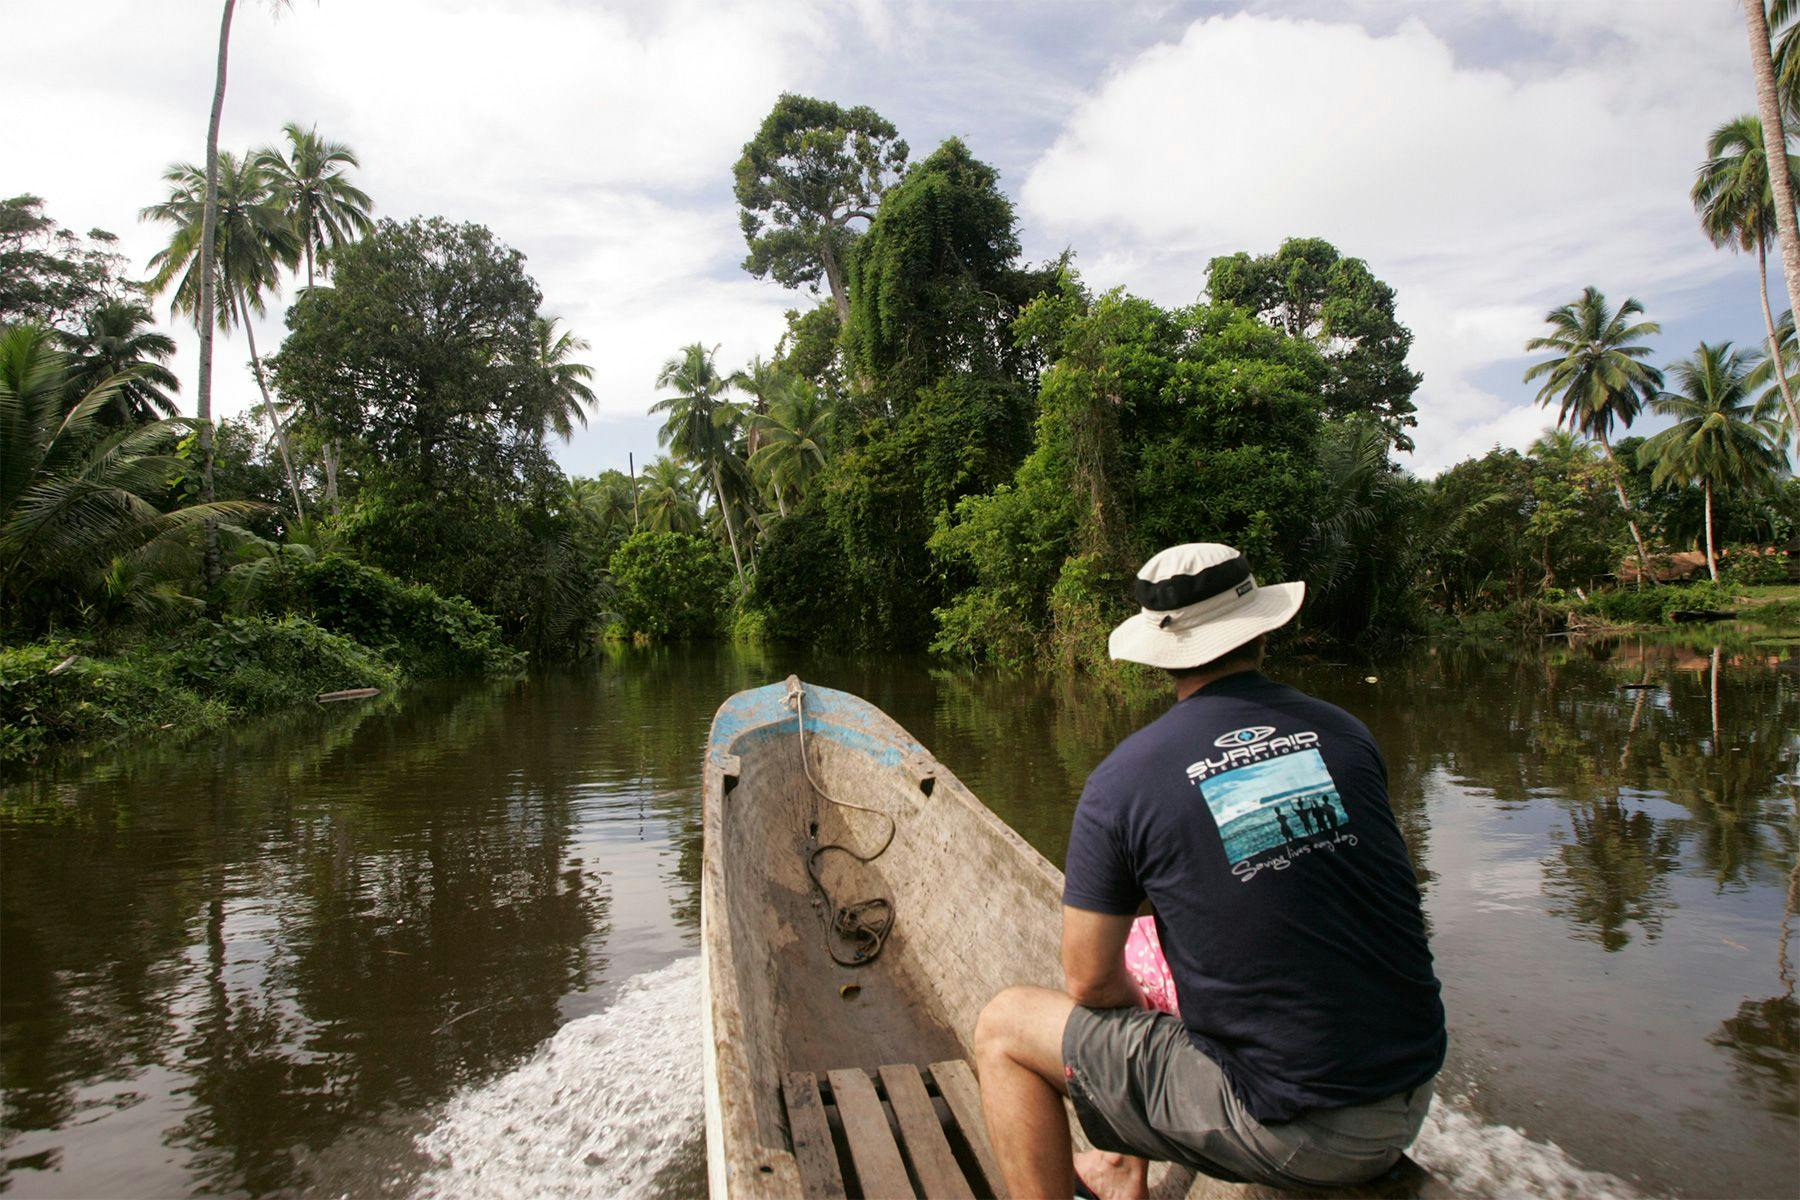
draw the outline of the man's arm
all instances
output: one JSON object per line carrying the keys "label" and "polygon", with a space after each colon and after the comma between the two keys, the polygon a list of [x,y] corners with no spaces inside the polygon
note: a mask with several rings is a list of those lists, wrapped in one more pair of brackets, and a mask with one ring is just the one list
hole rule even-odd
{"label": "man's arm", "polygon": [[1142,996],[1135,981],[1126,970],[1124,952],[1134,916],[1105,914],[1065,905],[1063,909],[1063,943],[1062,950],[1066,993],[1079,1005],[1092,1008],[1109,1008],[1142,1006]]}

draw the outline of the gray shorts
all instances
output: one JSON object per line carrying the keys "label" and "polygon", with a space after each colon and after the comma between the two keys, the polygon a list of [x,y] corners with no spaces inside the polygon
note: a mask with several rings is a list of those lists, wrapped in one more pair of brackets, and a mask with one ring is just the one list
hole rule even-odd
{"label": "gray shorts", "polygon": [[1168,1014],[1132,1008],[1095,1010],[1076,1006],[1065,1025],[1062,1050],[1068,1092],[1084,1132],[1097,1149],[1178,1163],[1225,1181],[1320,1187],[1347,1185],[1373,1179],[1391,1167],[1416,1137],[1431,1103],[1432,1083],[1386,1099],[1347,1108],[1313,1110],[1291,1121],[1262,1124],[1240,1104],[1217,1063],[1192,1043],[1181,1020]]}

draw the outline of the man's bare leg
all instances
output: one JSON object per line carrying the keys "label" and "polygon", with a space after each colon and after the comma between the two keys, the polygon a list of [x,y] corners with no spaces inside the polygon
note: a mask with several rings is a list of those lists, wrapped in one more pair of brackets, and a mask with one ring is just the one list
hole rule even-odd
{"label": "man's bare leg", "polygon": [[991,1143],[1010,1195],[1021,1198],[1072,1197],[1074,1188],[1072,1149],[1063,1100],[1064,1072],[1061,1049],[1063,1031],[1074,1002],[1064,993],[1042,988],[1018,987],[1002,990],[984,1009],[977,1022],[974,1040],[984,1113]]}
{"label": "man's bare leg", "polygon": [[1138,1157],[1097,1150],[1090,1150],[1074,1156],[1074,1164],[1077,1175],[1101,1200],[1143,1200],[1148,1194],[1147,1181],[1148,1161]]}

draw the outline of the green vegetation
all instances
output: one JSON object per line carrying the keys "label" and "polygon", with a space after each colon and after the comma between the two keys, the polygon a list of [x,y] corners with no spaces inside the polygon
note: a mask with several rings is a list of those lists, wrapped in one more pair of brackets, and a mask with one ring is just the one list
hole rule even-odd
{"label": "green vegetation", "polygon": [[357,643],[295,616],[276,620],[250,617],[193,623],[176,634],[146,640],[98,657],[94,646],[61,637],[0,650],[0,775],[37,761],[47,752],[73,742],[88,748],[134,734],[172,730],[180,736],[312,698],[319,692],[368,686],[391,690],[402,676],[396,667]]}
{"label": "green vegetation", "polygon": [[706,637],[718,634],[726,604],[724,598],[730,569],[711,540],[687,533],[645,531],[628,536],[611,557],[610,567],[616,591],[617,631],[624,636],[654,640]]}
{"label": "green vegetation", "polygon": [[[1664,369],[1653,364],[1658,327],[1635,296],[1614,305],[1595,286],[1548,312],[1526,376],[1559,426],[1525,451],[1497,448],[1423,481],[1405,471],[1419,383],[1393,290],[1363,261],[1316,237],[1216,257],[1193,304],[1171,306],[1084,285],[1071,250],[1048,264],[1023,261],[1013,205],[996,170],[955,137],[914,162],[898,128],[872,109],[782,95],[732,169],[750,274],[809,292],[776,344],[735,370],[702,341],[677,349],[654,380],[665,455],[631,472],[568,479],[551,456],[595,403],[588,343],[548,312],[521,255],[487,228],[438,216],[377,220],[353,149],[291,121],[275,147],[217,150],[222,73],[205,164],[171,166],[166,197],[141,211],[170,232],[143,285],[132,282],[109,234],[63,231],[32,195],[0,202],[0,633],[23,665],[78,644],[88,680],[106,657],[156,683],[117,692],[124,726],[164,696],[186,726],[318,690],[297,649],[315,635],[343,642],[320,659],[386,679],[497,672],[591,652],[607,636],[646,640],[731,636],[918,651],[1015,668],[1046,666],[1118,679],[1102,648],[1142,558],[1174,541],[1225,540],[1246,550],[1264,581],[1305,577],[1310,592],[1292,636],[1324,646],[1368,647],[1456,627],[1540,628],[1567,620],[1653,623],[1781,579],[1800,504],[1786,457],[1800,357],[1792,315],[1765,310],[1767,354],[1712,342]],[[1765,262],[1787,223],[1776,199],[1789,172],[1769,170],[1766,115],[1725,122],[1708,142],[1692,195],[1705,237]],[[242,333],[261,404],[234,422],[210,418],[213,332]],[[194,420],[174,417],[182,391],[148,301],[159,293],[203,335]],[[286,338],[265,357],[250,323],[290,287]],[[1796,87],[1799,38],[1785,29],[1777,75]],[[1644,411],[1675,421],[1646,440],[1630,430]],[[1701,564],[1717,590],[1687,588]]]}

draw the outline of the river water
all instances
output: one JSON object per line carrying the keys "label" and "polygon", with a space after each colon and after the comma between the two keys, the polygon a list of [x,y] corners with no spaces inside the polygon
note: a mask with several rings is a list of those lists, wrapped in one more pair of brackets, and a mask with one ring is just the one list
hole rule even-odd
{"label": "river water", "polygon": [[[712,711],[730,692],[794,673],[861,694],[890,712],[1031,842],[1059,862],[1082,778],[1119,738],[1154,713],[1056,682],[967,673],[915,659],[842,659],[768,647],[622,651],[593,665],[498,685],[447,687],[300,713],[187,745],[141,746],[63,765],[0,791],[0,1190],[19,1196],[303,1195],[395,1197],[681,1195],[703,1192],[697,962],[700,752]],[[1800,674],[1753,647],[1730,651],[1626,641],[1520,652],[1429,647],[1383,665],[1272,662],[1271,673],[1344,705],[1369,723],[1389,758],[1395,808],[1419,868],[1452,1027],[1451,1055],[1418,1156],[1472,1194],[1790,1196],[1800,1193],[1800,1016],[1788,943],[1800,825]]]}

